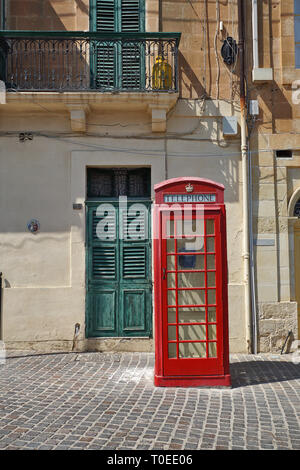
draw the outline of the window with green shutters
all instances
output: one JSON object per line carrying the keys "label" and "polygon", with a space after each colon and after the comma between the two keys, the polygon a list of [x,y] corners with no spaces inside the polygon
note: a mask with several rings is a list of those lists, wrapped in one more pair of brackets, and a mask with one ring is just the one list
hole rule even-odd
{"label": "window with green shutters", "polygon": [[[143,44],[126,37],[117,42],[109,42],[109,35],[106,43],[96,46],[96,51],[93,55],[92,68],[93,79],[98,89],[140,89],[143,80],[144,70],[144,58]],[[144,0],[91,0],[91,30],[104,33],[125,33],[144,32],[145,15],[144,12]]]}

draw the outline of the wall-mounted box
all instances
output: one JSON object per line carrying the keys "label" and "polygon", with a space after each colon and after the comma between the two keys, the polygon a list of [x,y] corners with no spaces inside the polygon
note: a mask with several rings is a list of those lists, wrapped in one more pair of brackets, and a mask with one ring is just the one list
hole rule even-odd
{"label": "wall-mounted box", "polygon": [[223,136],[228,138],[230,137],[234,137],[238,135],[238,122],[237,117],[233,116],[225,116],[222,121],[223,129]]}
{"label": "wall-mounted box", "polygon": [[249,114],[252,116],[258,116],[259,114],[259,105],[258,100],[249,100]]}
{"label": "wall-mounted box", "polygon": [[273,69],[271,68],[256,68],[252,70],[252,79],[254,83],[258,82],[259,83],[268,82],[273,80]]}

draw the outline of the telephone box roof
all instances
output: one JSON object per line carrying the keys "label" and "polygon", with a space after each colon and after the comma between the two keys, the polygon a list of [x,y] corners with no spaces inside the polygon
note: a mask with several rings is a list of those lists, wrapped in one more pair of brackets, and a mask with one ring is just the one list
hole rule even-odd
{"label": "telephone box roof", "polygon": [[201,184],[204,185],[212,186],[219,189],[224,191],[225,187],[221,184],[208,179],[196,177],[176,177],[178,178],[174,178],[163,181],[155,185],[154,186],[155,193],[161,190],[170,186],[182,183],[182,184],[187,183]]}

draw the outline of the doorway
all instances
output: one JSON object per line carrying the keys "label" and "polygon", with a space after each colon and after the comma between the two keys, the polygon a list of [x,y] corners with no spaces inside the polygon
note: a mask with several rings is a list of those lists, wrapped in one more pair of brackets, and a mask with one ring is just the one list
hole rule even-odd
{"label": "doorway", "polygon": [[86,337],[150,337],[152,330],[151,220],[151,183],[150,178],[151,172],[149,168],[138,168],[132,169],[120,168],[106,169],[92,168],[87,170],[87,195],[86,208],[87,212],[86,239],[86,263],[87,267],[86,282],[87,287],[86,300]]}
{"label": "doorway", "polygon": [[295,299],[298,305],[298,338],[300,338],[300,221],[295,223],[294,228],[294,259],[295,281]]}

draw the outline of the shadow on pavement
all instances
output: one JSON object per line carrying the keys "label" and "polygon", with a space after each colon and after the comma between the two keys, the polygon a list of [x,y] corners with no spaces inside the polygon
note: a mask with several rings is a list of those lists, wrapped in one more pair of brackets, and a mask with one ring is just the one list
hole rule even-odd
{"label": "shadow on pavement", "polygon": [[242,387],[243,386],[261,384],[279,382],[295,380],[300,379],[300,364],[296,364],[291,361],[269,361],[265,360],[259,361],[255,361],[235,362],[230,364],[230,369],[232,381],[232,388]]}

